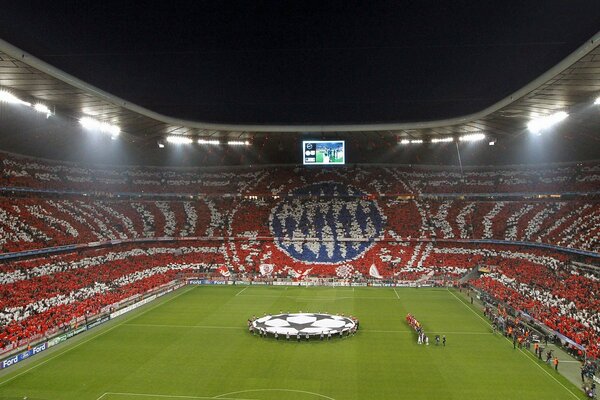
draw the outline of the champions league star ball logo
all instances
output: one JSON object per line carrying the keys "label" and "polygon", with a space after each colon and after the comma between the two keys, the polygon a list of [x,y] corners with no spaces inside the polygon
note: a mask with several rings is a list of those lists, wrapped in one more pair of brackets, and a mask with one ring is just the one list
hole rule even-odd
{"label": "champions league star ball logo", "polygon": [[[365,194],[354,187],[334,182],[321,182],[298,188],[291,192],[291,196],[283,200],[272,209],[270,217],[270,228],[278,248],[294,259],[306,263],[335,264],[355,259],[360,256],[372,246],[373,240],[382,234],[385,218],[375,201],[365,199]],[[344,241],[344,239],[359,239],[362,241]]]}
{"label": "champions league star ball logo", "polygon": [[347,332],[357,325],[351,318],[336,315],[317,313],[297,313],[293,314],[288,314],[268,315],[260,318],[252,322],[253,329],[262,329],[271,334],[288,335],[294,336],[298,334],[311,336],[333,334],[338,334],[341,332]]}

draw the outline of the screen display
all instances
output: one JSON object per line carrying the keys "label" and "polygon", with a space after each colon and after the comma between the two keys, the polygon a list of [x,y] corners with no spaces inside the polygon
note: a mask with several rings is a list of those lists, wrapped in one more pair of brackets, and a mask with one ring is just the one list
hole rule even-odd
{"label": "screen display", "polygon": [[345,164],[345,144],[344,140],[332,141],[310,140],[312,141],[303,141],[303,163],[306,165],[341,165]]}

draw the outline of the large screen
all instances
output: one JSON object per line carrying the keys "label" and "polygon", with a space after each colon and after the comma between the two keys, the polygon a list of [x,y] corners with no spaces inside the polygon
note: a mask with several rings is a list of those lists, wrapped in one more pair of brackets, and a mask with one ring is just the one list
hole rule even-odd
{"label": "large screen", "polygon": [[345,164],[345,143],[343,140],[333,141],[309,140],[311,141],[303,141],[303,160],[305,165],[340,165]]}

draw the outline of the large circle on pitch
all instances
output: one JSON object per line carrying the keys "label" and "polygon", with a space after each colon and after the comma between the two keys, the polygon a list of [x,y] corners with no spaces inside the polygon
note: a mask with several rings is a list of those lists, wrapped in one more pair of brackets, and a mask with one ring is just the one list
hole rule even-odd
{"label": "large circle on pitch", "polygon": [[[305,263],[322,264],[337,264],[358,258],[372,246],[374,239],[380,236],[384,228],[385,218],[375,201],[366,199],[366,194],[351,186],[333,182],[320,182],[295,189],[271,210],[270,219],[270,231],[276,239],[275,243],[279,249],[294,259]],[[359,239],[355,241],[347,241],[347,239]]]}
{"label": "large circle on pitch", "polygon": [[351,318],[335,315],[319,313],[297,313],[289,314],[268,315],[257,319],[251,323],[254,329],[263,329],[270,334],[274,334],[295,336],[299,334],[304,337],[307,333],[310,336],[315,336],[332,334],[333,335],[348,331],[355,327],[355,323]]}

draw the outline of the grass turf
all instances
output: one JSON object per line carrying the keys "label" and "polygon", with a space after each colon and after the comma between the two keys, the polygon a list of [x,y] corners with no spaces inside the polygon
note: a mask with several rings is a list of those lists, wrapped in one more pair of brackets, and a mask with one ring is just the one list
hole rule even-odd
{"label": "grass turf", "polygon": [[[457,295],[445,289],[436,289],[253,287],[187,287],[92,332],[85,338],[23,365],[18,365],[10,372],[0,378],[0,399],[88,400],[227,399],[295,399],[299,400],[336,399],[564,399],[585,398],[579,390],[560,375],[522,351],[512,349],[512,344],[499,335],[493,335],[487,322]],[[300,310],[352,314],[361,320],[361,328],[355,337],[322,342],[277,341],[250,335],[245,326],[249,316]],[[432,339],[428,347],[416,344],[416,336],[403,319],[408,311],[421,321],[431,338],[436,334],[447,334],[447,347],[436,346]]]}

